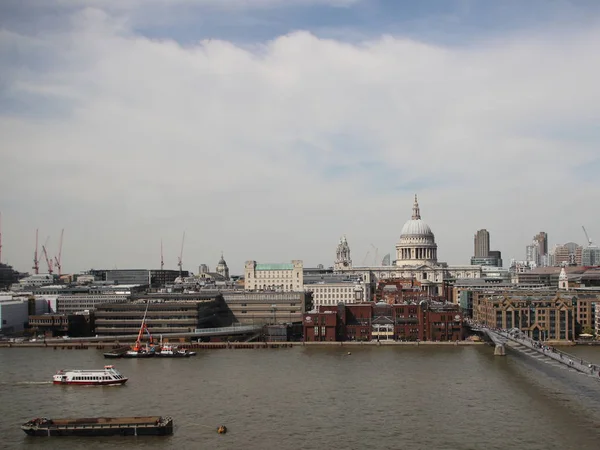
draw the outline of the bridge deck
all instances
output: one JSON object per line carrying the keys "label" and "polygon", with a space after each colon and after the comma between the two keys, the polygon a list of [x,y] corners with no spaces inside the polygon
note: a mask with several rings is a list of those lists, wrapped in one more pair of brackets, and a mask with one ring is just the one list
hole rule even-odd
{"label": "bridge deck", "polygon": [[530,357],[541,357],[547,360],[553,361],[582,373],[594,376],[600,379],[600,367],[579,357],[546,345],[542,342],[535,341],[527,336],[519,330],[515,329],[510,331],[498,330],[494,330],[484,327],[477,327],[478,330],[486,334],[492,341],[495,345],[504,345],[516,350]]}

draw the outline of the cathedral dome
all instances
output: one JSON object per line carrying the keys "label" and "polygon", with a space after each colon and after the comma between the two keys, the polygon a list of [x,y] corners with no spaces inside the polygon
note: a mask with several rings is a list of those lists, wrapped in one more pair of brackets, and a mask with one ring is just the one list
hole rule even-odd
{"label": "cathedral dome", "polygon": [[415,196],[412,218],[405,223],[401,231],[400,239],[396,246],[396,250],[397,256],[396,265],[403,266],[426,264],[437,264],[437,245],[435,242],[435,237],[429,226],[425,222],[421,220],[420,211],[416,194]]}
{"label": "cathedral dome", "polygon": [[401,232],[401,236],[425,236],[429,237],[434,236],[429,226],[424,222],[420,219],[415,220],[408,220],[404,225]]}
{"label": "cathedral dome", "polygon": [[415,194],[415,199],[413,207],[413,213],[412,218],[405,223],[401,231],[401,240],[404,238],[426,238],[433,241],[434,240],[434,236],[429,226],[425,222],[421,220],[419,204]]}

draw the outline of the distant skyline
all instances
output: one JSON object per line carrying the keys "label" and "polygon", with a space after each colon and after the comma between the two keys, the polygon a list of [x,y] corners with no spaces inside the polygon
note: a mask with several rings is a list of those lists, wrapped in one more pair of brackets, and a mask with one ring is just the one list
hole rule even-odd
{"label": "distant skyline", "polygon": [[182,234],[186,232],[183,267],[195,273],[202,262],[214,269],[222,250],[233,275],[242,273],[245,259],[278,263],[301,258],[307,266],[332,265],[338,240],[346,234],[355,264],[374,264],[374,246],[380,255],[393,254],[403,223],[410,218],[413,195],[418,193],[422,217],[435,234],[440,262],[468,264],[473,251],[473,233],[487,228],[493,248],[501,251],[506,266],[512,258],[525,259],[525,248],[539,231],[547,231],[549,247],[571,241],[586,245],[582,224],[594,242],[600,240],[600,152],[600,84],[600,2],[556,0],[485,2],[473,0],[228,0],[88,0],[4,0],[0,5],[0,210],[2,217],[2,261],[21,271],[31,271],[36,229],[52,255],[57,253],[61,229],[65,229],[62,260],[64,273],[95,268],[159,268],[161,238],[166,269],[176,269]]}

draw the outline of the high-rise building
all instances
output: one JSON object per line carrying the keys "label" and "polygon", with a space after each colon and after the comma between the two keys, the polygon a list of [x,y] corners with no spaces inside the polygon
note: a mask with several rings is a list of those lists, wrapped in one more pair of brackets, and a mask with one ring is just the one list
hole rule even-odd
{"label": "high-rise building", "polygon": [[534,239],[530,245],[526,246],[526,261],[532,264],[533,267],[536,267],[540,265],[540,247],[539,242]]}
{"label": "high-rise building", "polygon": [[489,256],[490,246],[490,238],[489,233],[486,229],[482,229],[477,231],[474,237],[474,258],[485,258]]}
{"label": "high-rise building", "polygon": [[582,249],[582,266],[596,266],[600,265],[600,248],[593,246],[589,246]]}
{"label": "high-rise building", "polygon": [[495,262],[494,266],[499,267],[503,267],[503,263],[502,258],[501,251],[494,250],[490,250],[488,254],[488,258]]}
{"label": "high-rise building", "polygon": [[471,265],[502,267],[501,251],[494,251],[490,250],[490,233],[485,229],[479,229],[474,236],[474,255],[471,259]]}
{"label": "high-rise building", "polygon": [[572,242],[570,242],[563,245],[556,245],[553,252],[554,254],[554,266],[573,265],[582,265],[582,247]]}
{"label": "high-rise building", "polygon": [[540,257],[542,257],[548,254],[548,240],[547,233],[543,231],[541,231],[536,235],[534,236],[533,240],[538,243],[538,249]]}

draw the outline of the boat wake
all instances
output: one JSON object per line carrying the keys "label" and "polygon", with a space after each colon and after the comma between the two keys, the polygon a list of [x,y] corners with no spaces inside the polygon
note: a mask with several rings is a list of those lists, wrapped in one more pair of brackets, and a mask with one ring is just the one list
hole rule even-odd
{"label": "boat wake", "polygon": [[8,383],[0,383],[0,384],[7,385],[45,385],[52,384],[52,381],[18,381],[20,382]]}

